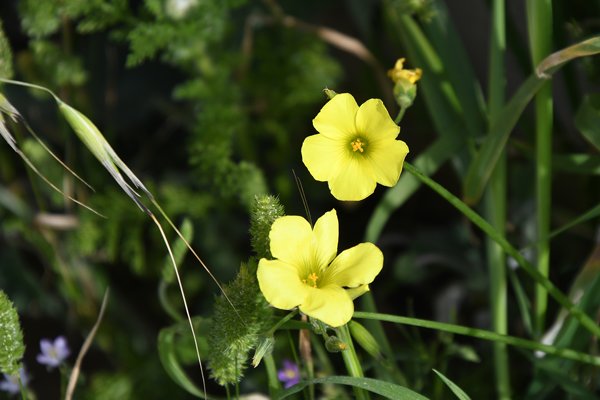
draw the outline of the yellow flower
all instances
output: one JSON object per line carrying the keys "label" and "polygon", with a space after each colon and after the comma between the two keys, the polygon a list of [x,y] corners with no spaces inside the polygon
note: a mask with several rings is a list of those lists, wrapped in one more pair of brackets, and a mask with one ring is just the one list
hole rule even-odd
{"label": "yellow flower", "polygon": [[395,67],[388,71],[388,75],[396,84],[400,81],[405,80],[411,84],[415,84],[422,76],[422,69],[418,68],[412,70],[403,68],[405,58],[401,58],[396,61]]}
{"label": "yellow flower", "polygon": [[257,275],[260,288],[267,301],[276,308],[287,310],[299,307],[300,311],[333,327],[338,327],[347,323],[354,313],[353,299],[363,294],[369,290],[368,284],[372,282],[381,270],[383,265],[383,254],[373,243],[361,243],[337,255],[338,235],[338,221],[336,211],[332,210],[317,220],[314,228],[301,216],[286,216],[278,218],[273,224],[270,233],[270,250],[275,260],[260,259]]}
{"label": "yellow flower", "polygon": [[374,192],[377,183],[390,187],[396,185],[401,172],[404,159],[409,150],[403,141],[395,140],[400,130],[391,118],[381,100],[371,99],[362,104],[359,108],[353,96],[347,93],[335,95],[313,120],[313,125],[319,134],[310,136],[305,139],[301,150],[304,163],[313,177],[319,181],[327,181],[332,194],[339,200],[362,200]]}

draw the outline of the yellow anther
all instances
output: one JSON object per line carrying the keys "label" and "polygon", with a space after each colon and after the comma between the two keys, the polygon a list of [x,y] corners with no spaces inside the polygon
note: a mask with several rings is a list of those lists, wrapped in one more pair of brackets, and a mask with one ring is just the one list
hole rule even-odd
{"label": "yellow anther", "polygon": [[318,277],[316,273],[312,272],[314,273],[309,274],[306,279],[303,280],[303,283],[307,284],[307,281],[310,281],[309,285],[315,288],[317,287],[317,283],[316,283],[319,277]]}
{"label": "yellow anther", "polygon": [[360,138],[358,138],[351,142],[351,147],[352,145],[353,152],[360,151],[362,154],[364,151],[363,146],[364,144]]}

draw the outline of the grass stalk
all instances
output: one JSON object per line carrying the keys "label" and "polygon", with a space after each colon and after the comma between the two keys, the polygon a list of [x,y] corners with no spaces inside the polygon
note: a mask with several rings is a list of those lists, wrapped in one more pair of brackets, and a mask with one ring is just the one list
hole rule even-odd
{"label": "grass stalk", "polygon": [[414,318],[387,314],[362,312],[356,311],[352,318],[361,319],[371,319],[405,325],[436,330],[442,332],[446,332],[464,336],[468,336],[484,340],[503,343],[513,346],[541,352],[551,355],[592,365],[600,366],[600,357],[570,349],[547,345],[539,342],[511,336],[498,334],[494,332],[470,327]]}
{"label": "grass stalk", "polygon": [[[492,20],[489,67],[489,82],[488,105],[489,121],[495,120],[503,106],[505,98],[505,57],[506,41],[505,18],[505,0],[493,0],[492,5]],[[486,239],[487,261],[489,272],[490,300],[493,331],[499,334],[507,334],[508,327],[507,306],[507,285],[506,262],[504,251],[489,235]],[[495,229],[504,237],[507,210],[506,154],[503,150],[491,176],[487,192],[485,206],[487,218]],[[498,399],[507,400],[511,398],[509,363],[506,343],[495,342],[493,346],[495,382]]]}
{"label": "grass stalk", "polygon": [[[341,327],[336,329],[339,339],[349,347],[341,352],[347,370],[350,376],[360,378],[364,377],[362,367],[358,359],[347,324]],[[366,400],[370,399],[369,393],[363,389],[355,387],[354,390],[355,398],[359,400]]]}
{"label": "grass stalk", "polygon": [[[537,249],[536,267],[543,276],[549,276],[550,254],[550,243],[549,238],[550,228],[551,194],[552,133],[553,121],[553,111],[552,88],[550,83],[546,83],[540,90],[536,96],[534,102],[535,113],[536,161],[536,227],[538,244]],[[532,62],[534,67],[552,52],[552,0],[527,0],[527,7],[528,31]],[[542,335],[547,309],[548,293],[544,287],[537,285],[535,292],[534,332],[538,335]]]}
{"label": "grass stalk", "polygon": [[494,229],[492,225],[457,197],[432,179],[422,173],[409,163],[405,162],[404,169],[413,175],[436,192],[457,209],[484,232],[488,236],[498,243],[507,255],[513,258],[524,271],[539,284],[543,286],[554,299],[569,312],[571,316],[577,320],[583,327],[596,336],[600,336],[600,326],[581,309],[574,305],[568,297],[561,291],[544,275],[534,268],[520,252],[508,242],[504,236]]}

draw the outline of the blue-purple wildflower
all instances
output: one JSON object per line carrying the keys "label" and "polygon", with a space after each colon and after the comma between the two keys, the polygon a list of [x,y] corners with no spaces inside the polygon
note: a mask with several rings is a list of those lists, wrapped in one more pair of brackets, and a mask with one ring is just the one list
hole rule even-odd
{"label": "blue-purple wildflower", "polygon": [[37,361],[41,364],[48,366],[50,368],[55,368],[62,364],[70,354],[70,350],[67,344],[67,342],[64,336],[59,336],[53,341],[46,339],[42,339],[40,342],[41,353],[37,355]]}
{"label": "blue-purple wildflower", "polygon": [[[3,374],[4,379],[0,383],[0,391],[6,392],[12,395],[18,394],[20,391],[19,378],[17,375],[13,375]],[[19,374],[21,378],[21,384],[25,387],[30,379],[24,368],[19,368]]]}
{"label": "blue-purple wildflower", "polygon": [[297,384],[300,380],[300,373],[298,365],[288,360],[284,360],[282,369],[278,371],[278,379],[284,384],[284,388],[289,388]]}

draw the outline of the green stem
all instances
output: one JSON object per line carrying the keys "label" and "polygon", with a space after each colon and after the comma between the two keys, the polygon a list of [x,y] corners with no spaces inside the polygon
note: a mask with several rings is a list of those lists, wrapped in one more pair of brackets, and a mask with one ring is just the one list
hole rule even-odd
{"label": "green stem", "polygon": [[406,325],[437,330],[465,336],[475,337],[479,339],[503,343],[509,345],[536,351],[540,351],[547,354],[596,366],[600,366],[600,357],[576,351],[571,349],[559,348],[533,341],[512,336],[504,335],[490,331],[433,321],[386,314],[359,312],[355,312],[352,318],[363,319],[372,319]]}
{"label": "green stem", "polygon": [[[488,105],[490,122],[495,120],[503,106],[505,95],[505,79],[504,56],[506,45],[505,18],[505,0],[494,0],[492,4],[492,22],[490,52],[489,91]],[[489,271],[490,297],[493,331],[499,334],[507,334],[507,283],[505,254],[500,246],[488,236],[486,237],[487,259]],[[500,234],[504,236],[506,221],[507,198],[506,181],[506,155],[503,150],[492,173],[486,197],[486,214],[492,225]],[[509,400],[511,396],[508,353],[505,344],[497,342],[493,345],[494,357],[494,365],[497,395],[499,400]]]}
{"label": "green stem", "polygon": [[405,113],[407,108],[405,107],[401,107],[394,121],[397,124],[399,124],[401,121]]}
{"label": "green stem", "polygon": [[[352,377],[364,377],[363,371],[355,350],[349,330],[347,325],[343,325],[342,327],[335,329],[340,340],[341,340],[349,347],[342,352],[342,356],[348,372]],[[363,400],[369,399],[369,395],[368,392],[360,388],[355,387],[354,391],[356,399]]]}
{"label": "green stem", "polygon": [[[550,248],[549,234],[550,230],[551,195],[551,162],[553,113],[552,88],[550,83],[546,83],[538,93],[535,98],[536,138],[536,206],[538,247],[537,248],[537,269],[544,276],[549,276]],[[527,0],[528,30],[533,66],[538,64],[552,51],[552,0]],[[536,285],[534,329],[537,335],[541,335],[545,327],[545,318],[547,310],[547,292],[544,287]]]}
{"label": "green stem", "polygon": [[275,398],[281,389],[278,379],[277,374],[277,370],[272,354],[268,354],[263,358],[267,373],[269,392],[271,398]]}
{"label": "green stem", "polygon": [[527,273],[539,284],[545,288],[549,294],[589,331],[596,336],[600,336],[600,327],[586,314],[572,303],[567,296],[558,289],[546,276],[542,274],[529,263],[522,254],[517,251],[506,239],[485,220],[478,214],[463,202],[435,181],[423,174],[410,164],[405,162],[404,169],[415,176],[425,184],[431,188],[462,213],[477,226],[487,235],[500,245],[504,252],[513,258],[521,267]]}

